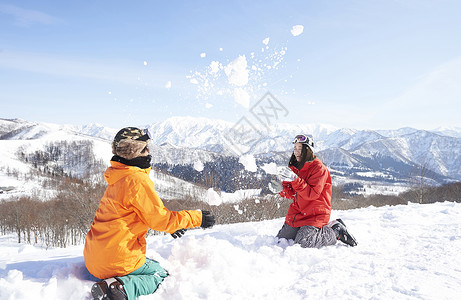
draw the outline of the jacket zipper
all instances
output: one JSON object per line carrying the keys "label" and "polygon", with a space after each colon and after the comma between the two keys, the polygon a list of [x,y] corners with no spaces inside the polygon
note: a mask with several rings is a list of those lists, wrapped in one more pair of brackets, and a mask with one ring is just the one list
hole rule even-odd
{"label": "jacket zipper", "polygon": [[298,215],[301,213],[297,213],[294,217],[292,223],[293,226],[291,227],[295,227],[294,222],[295,224],[295,220],[297,216]]}
{"label": "jacket zipper", "polygon": [[[300,214],[301,213],[297,213],[297,215],[296,213],[293,219],[292,224],[293,226],[291,227],[296,227],[294,225],[296,217],[298,217],[296,216]],[[294,200],[297,205],[297,192],[295,195],[295,199]]]}

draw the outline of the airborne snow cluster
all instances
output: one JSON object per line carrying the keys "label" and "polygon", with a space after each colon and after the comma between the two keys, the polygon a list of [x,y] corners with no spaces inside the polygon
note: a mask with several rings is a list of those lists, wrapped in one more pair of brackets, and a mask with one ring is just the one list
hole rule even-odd
{"label": "airborne snow cluster", "polygon": [[[231,97],[238,104],[247,109],[252,105],[252,101],[258,98],[263,94],[263,90],[268,84],[267,80],[272,70],[277,70],[283,61],[287,51],[287,46],[281,46],[271,47],[270,42],[270,37],[266,37],[262,41],[263,46],[260,51],[253,51],[249,53],[239,55],[233,58],[226,58],[224,62],[217,59],[213,59],[205,70],[197,71],[192,71],[188,78],[191,83],[197,86],[197,99],[204,99],[213,98],[217,96]],[[302,34],[304,27],[301,25],[294,25],[291,30],[291,34],[296,37]],[[201,59],[207,57],[205,52],[200,54]],[[207,108],[213,107],[207,103]],[[222,47],[219,52],[223,52]]]}

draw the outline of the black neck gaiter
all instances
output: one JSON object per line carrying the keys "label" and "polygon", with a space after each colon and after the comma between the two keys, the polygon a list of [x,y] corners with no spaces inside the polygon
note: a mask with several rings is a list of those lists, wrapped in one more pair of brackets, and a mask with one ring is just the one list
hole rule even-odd
{"label": "black neck gaiter", "polygon": [[111,161],[115,161],[130,166],[135,166],[144,169],[151,167],[150,163],[151,161],[152,156],[150,155],[139,157],[129,160],[119,156],[116,155],[112,157]]}

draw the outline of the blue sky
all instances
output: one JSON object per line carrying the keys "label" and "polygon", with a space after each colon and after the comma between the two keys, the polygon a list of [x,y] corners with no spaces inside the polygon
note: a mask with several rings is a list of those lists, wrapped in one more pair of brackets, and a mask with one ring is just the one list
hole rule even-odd
{"label": "blue sky", "polygon": [[[279,122],[329,124],[341,127],[364,129],[391,129],[409,126],[424,129],[431,129],[441,126],[461,126],[459,115],[461,108],[461,1],[453,0],[289,1],[49,1],[0,1],[0,117],[68,124],[98,123],[115,128],[130,125],[139,126],[156,122],[172,116],[204,117],[237,122],[269,90],[290,113]],[[291,32],[295,25],[302,25],[303,31]]]}

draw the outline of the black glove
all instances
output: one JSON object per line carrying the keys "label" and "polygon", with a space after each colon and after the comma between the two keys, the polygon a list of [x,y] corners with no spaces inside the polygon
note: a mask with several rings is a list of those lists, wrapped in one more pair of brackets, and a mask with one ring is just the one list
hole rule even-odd
{"label": "black glove", "polygon": [[202,211],[202,220],[201,227],[203,228],[207,228],[212,227],[215,223],[215,217],[208,211]]}
{"label": "black glove", "polygon": [[185,233],[187,229],[180,229],[170,235],[172,236],[172,237],[176,239],[177,238],[181,238]]}

